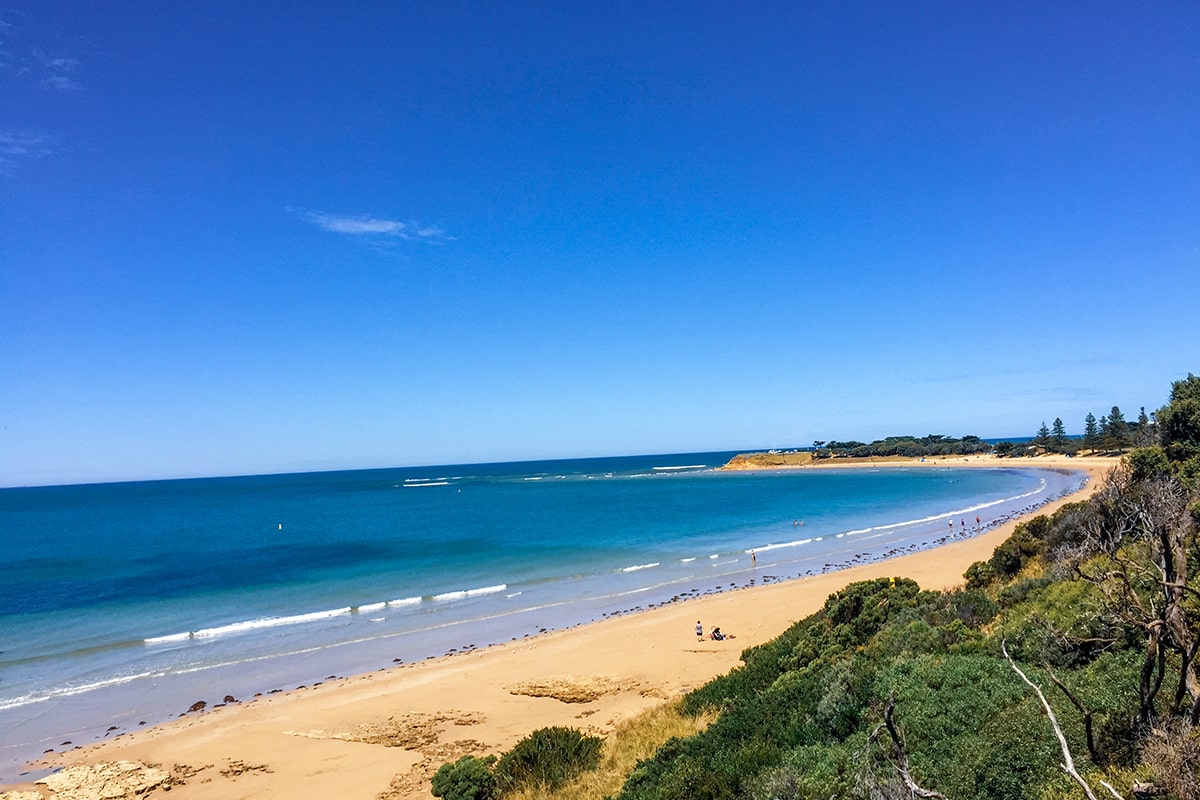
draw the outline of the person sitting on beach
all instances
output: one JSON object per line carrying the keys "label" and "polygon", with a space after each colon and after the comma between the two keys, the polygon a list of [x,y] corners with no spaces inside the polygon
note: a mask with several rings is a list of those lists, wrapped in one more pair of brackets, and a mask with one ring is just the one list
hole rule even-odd
{"label": "person sitting on beach", "polygon": [[711,639],[719,641],[725,640],[727,638],[735,638],[732,634],[722,634],[720,627],[714,627],[710,635]]}

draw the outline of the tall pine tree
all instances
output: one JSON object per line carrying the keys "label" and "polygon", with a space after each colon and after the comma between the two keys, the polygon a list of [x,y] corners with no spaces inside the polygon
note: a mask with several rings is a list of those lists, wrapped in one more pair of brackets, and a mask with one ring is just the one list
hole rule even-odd
{"label": "tall pine tree", "polygon": [[1061,418],[1056,417],[1051,432],[1051,439],[1052,449],[1056,452],[1063,452],[1065,451],[1068,440],[1064,424]]}
{"label": "tall pine tree", "polygon": [[1129,426],[1118,406],[1113,406],[1108,417],[1108,423],[1107,430],[1110,448],[1122,452],[1129,447],[1131,440]]}
{"label": "tall pine tree", "polygon": [[1096,419],[1093,414],[1089,412],[1085,418],[1084,436],[1083,443],[1084,448],[1091,450],[1096,450],[1099,446],[1099,439],[1100,431]]}
{"label": "tall pine tree", "polygon": [[1034,440],[1034,444],[1048,449],[1050,444],[1050,431],[1047,427],[1044,421],[1043,421]]}

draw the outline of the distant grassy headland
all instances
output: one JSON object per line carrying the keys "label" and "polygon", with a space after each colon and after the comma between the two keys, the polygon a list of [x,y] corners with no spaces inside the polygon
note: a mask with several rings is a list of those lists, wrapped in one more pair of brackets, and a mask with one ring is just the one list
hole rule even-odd
{"label": "distant grassy headland", "polygon": [[891,436],[868,443],[855,440],[841,441],[815,440],[811,447],[738,454],[721,468],[729,470],[746,470],[804,466],[829,460],[896,461],[988,456],[1009,458],[1057,455],[1072,457],[1079,455],[1098,456],[1122,455],[1131,448],[1157,445],[1161,435],[1156,413],[1148,415],[1142,406],[1136,421],[1126,421],[1119,407],[1113,406],[1108,414],[1097,420],[1091,412],[1085,416],[1082,435],[1069,435],[1061,418],[1055,418],[1051,427],[1043,421],[1034,436],[1017,441],[1007,440],[986,441],[975,435],[965,435],[960,438],[937,434],[918,437],[910,435]]}
{"label": "distant grassy headland", "polygon": [[884,460],[901,461],[916,458],[940,458],[993,453],[993,446],[976,436],[952,437],[932,434],[923,437],[907,436],[894,436],[868,443],[856,441],[816,441],[812,448],[739,454],[721,468],[731,470],[740,470],[803,466],[832,459],[858,459],[875,461]]}
{"label": "distant grassy headland", "polygon": [[806,451],[770,451],[739,454],[735,456],[719,468],[723,470],[745,470],[800,466],[805,466],[813,463],[813,453]]}

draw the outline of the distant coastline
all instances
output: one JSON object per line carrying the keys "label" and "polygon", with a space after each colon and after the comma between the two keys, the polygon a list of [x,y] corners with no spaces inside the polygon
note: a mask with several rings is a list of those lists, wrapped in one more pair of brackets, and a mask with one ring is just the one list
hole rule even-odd
{"label": "distant coastline", "polygon": [[723,471],[751,471],[755,470],[857,468],[868,466],[1030,468],[1062,468],[1106,470],[1117,466],[1122,458],[1116,455],[1068,456],[1053,454],[1015,458],[1006,458],[988,454],[910,457],[902,456],[874,456],[860,457],[844,456],[816,459],[810,451],[769,451],[743,453],[736,455],[717,469]]}

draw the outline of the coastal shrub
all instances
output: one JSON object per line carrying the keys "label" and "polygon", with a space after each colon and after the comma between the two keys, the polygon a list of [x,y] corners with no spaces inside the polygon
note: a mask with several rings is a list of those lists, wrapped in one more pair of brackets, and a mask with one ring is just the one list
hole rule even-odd
{"label": "coastal shrub", "polygon": [[1167,789],[1172,797],[1178,800],[1200,800],[1200,727],[1194,726],[1186,718],[1162,722],[1148,733],[1144,750],[1147,764],[1159,783]]}
{"label": "coastal shrub", "polygon": [[1012,597],[1016,601],[1009,607],[1000,635],[1008,640],[1010,650],[1035,663],[1045,661],[1055,666],[1074,667],[1087,663],[1112,648],[1122,648],[1130,644],[1125,633],[1112,623],[1107,615],[1095,613],[1103,598],[1099,589],[1086,581],[1067,581],[1045,582],[1039,579],[1013,585]]}
{"label": "coastal shrub", "polygon": [[[1083,668],[1059,676],[1093,716],[1093,739],[1100,766],[1132,766],[1136,763],[1137,743],[1136,731],[1130,724],[1130,710],[1137,707],[1137,684],[1143,655],[1135,650],[1104,652]],[[1071,724],[1082,724],[1080,712],[1062,702],[1060,693],[1053,701],[1061,716]]]}
{"label": "coastal shrub", "polygon": [[886,624],[891,617],[901,612],[904,608],[915,606],[920,589],[916,582],[907,578],[879,578],[873,580],[854,583],[839,592],[835,592],[826,602],[824,612],[832,627],[830,634],[838,645],[850,648],[864,644]]}
{"label": "coastal shrub", "polygon": [[603,738],[588,736],[573,728],[555,726],[538,729],[520,741],[500,759],[495,768],[496,779],[502,790],[534,785],[554,789],[583,772],[596,767],[599,762]]}
{"label": "coastal shrub", "polygon": [[764,772],[749,787],[748,797],[775,800],[825,800],[832,797],[850,797],[858,794],[854,790],[859,778],[862,754],[866,746],[866,736],[857,735],[846,742],[834,742],[801,746],[790,752],[779,766]]}
{"label": "coastal shrub", "polygon": [[997,595],[997,603],[999,607],[1009,609],[1026,600],[1030,594],[1046,587],[1054,582],[1051,577],[1043,575],[1019,580],[1000,589]]}
{"label": "coastal shrub", "polygon": [[1058,776],[1061,756],[1057,741],[1039,703],[1031,696],[1027,696],[986,720],[976,735],[960,738],[957,742],[956,760],[946,764],[950,769],[940,786],[949,797],[980,800],[1039,800],[1042,786]]}
{"label": "coastal shrub", "polygon": [[443,764],[432,777],[432,794],[445,800],[491,800],[498,796],[497,782],[491,768],[496,761],[495,755],[483,758],[467,755],[454,762]]}
{"label": "coastal shrub", "polygon": [[1043,542],[1035,535],[1042,530],[1042,524],[1034,525],[1038,520],[1045,520],[1042,515],[1027,523],[1018,524],[1009,538],[995,548],[989,564],[996,575],[1004,579],[1009,579],[1017,575],[1029,560],[1040,554]]}
{"label": "coastal shrub", "polygon": [[986,588],[996,581],[998,576],[995,570],[988,561],[977,561],[970,565],[964,573],[967,588],[972,589],[982,589]]}
{"label": "coastal shrub", "polygon": [[1027,692],[1002,658],[988,654],[950,655],[924,654],[894,662],[880,672],[873,687],[874,697],[894,699],[896,719],[905,733],[914,764],[945,764],[961,758],[964,741],[978,735],[989,719],[1005,708],[1022,700]]}
{"label": "coastal shrub", "polygon": [[823,624],[816,614],[789,627],[783,634],[768,642],[743,650],[741,657],[743,665],[687,694],[683,702],[684,713],[694,716],[724,708],[737,698],[745,697],[767,689],[788,667],[787,662],[800,641],[810,634],[810,629],[823,628]]}
{"label": "coastal shrub", "polygon": [[1170,471],[1170,465],[1165,452],[1160,446],[1136,448],[1128,453],[1125,457],[1126,463],[1130,470],[1130,476],[1132,480],[1137,481],[1147,480],[1167,475]]}

